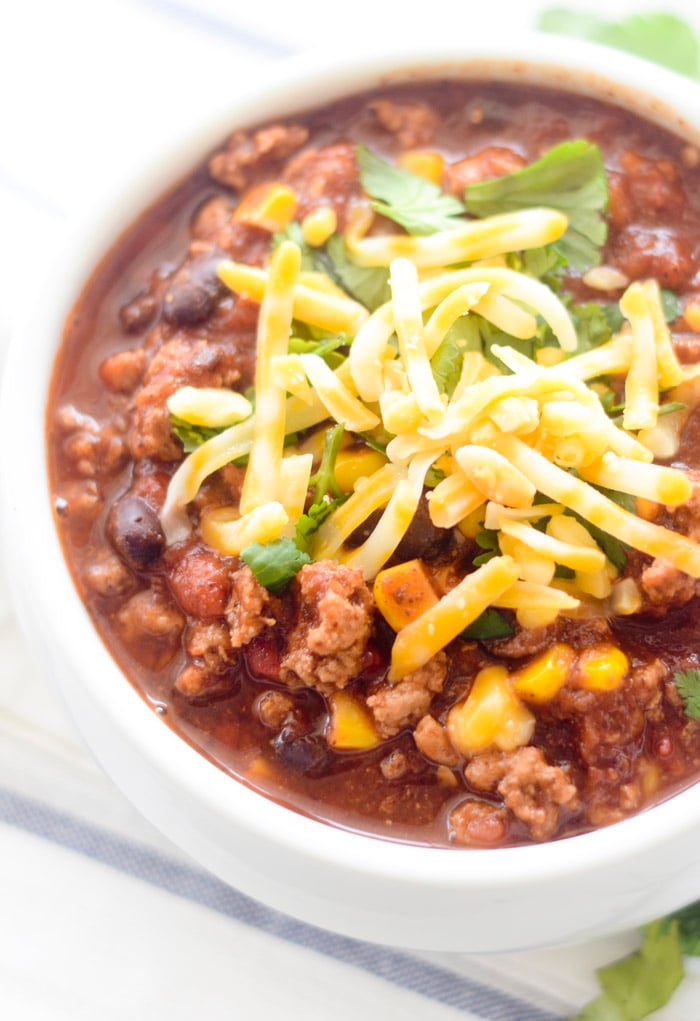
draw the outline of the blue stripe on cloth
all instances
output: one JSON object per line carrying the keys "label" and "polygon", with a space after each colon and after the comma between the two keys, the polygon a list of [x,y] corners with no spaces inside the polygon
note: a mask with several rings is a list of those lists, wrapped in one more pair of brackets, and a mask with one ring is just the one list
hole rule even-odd
{"label": "blue stripe on cloth", "polygon": [[243,895],[211,875],[144,846],[135,844],[117,835],[39,802],[0,788],[0,821],[17,827],[172,893],[200,904],[274,936],[362,969],[398,986],[459,1010],[467,1011],[488,1021],[562,1021],[554,1015],[483,984],[412,956],[409,952],[364,942],[327,932],[274,911]]}
{"label": "blue stripe on cloth", "polygon": [[296,50],[275,40],[252,32],[235,24],[235,13],[230,21],[200,10],[186,2],[179,2],[179,0],[134,0],[138,4],[150,8],[167,17],[190,25],[201,30],[236,43],[258,53],[272,57],[282,57],[291,55]]}

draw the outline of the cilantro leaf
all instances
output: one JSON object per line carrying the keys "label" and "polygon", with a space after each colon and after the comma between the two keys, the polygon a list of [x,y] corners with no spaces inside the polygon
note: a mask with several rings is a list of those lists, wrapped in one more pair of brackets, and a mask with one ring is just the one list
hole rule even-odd
{"label": "cilantro leaf", "polygon": [[465,207],[457,198],[444,192],[436,185],[421,177],[385,161],[360,144],[357,148],[357,157],[362,187],[370,198],[372,207],[375,211],[399,224],[410,234],[421,235],[452,229],[456,226],[455,219],[465,213]]}
{"label": "cilantro leaf", "polygon": [[607,225],[603,215],[609,199],[604,165],[599,149],[595,144],[579,139],[558,144],[536,161],[512,173],[470,185],[465,189],[466,209],[475,216],[483,217],[515,210],[544,206],[556,209],[567,215],[569,222],[568,230],[553,246],[575,268],[581,270],[600,262],[600,251],[607,237]]}
{"label": "cilantro leaf", "polygon": [[678,691],[682,698],[684,703],[685,714],[691,718],[700,720],[700,670],[696,669],[687,669],[689,670],[679,671],[674,674],[674,682]]}
{"label": "cilantro leaf", "polygon": [[304,551],[300,550],[292,539],[282,538],[266,544],[251,543],[241,551],[240,557],[250,568],[260,584],[273,593],[281,592],[304,565],[311,562],[311,557]]}
{"label": "cilantro leaf", "polygon": [[325,250],[327,257],[327,269],[332,278],[349,294],[372,312],[390,299],[389,282],[389,270],[385,267],[362,267],[353,262],[344,239],[341,235],[335,234],[326,242]]}
{"label": "cilantro leaf", "polygon": [[475,535],[475,543],[485,552],[476,556],[472,562],[475,567],[481,566],[500,553],[500,549],[498,539],[499,531],[482,529]]}
{"label": "cilantro leaf", "polygon": [[645,927],[642,945],[638,950],[616,962],[600,969],[596,973],[602,990],[601,994],[570,1021],[639,1021],[667,1003],[684,975],[677,921],[659,920]]}
{"label": "cilantro leaf", "polygon": [[514,627],[499,611],[489,607],[467,627],[460,634],[461,638],[467,640],[484,640],[508,637],[514,633]]}
{"label": "cilantro leaf", "polygon": [[538,26],[541,31],[583,38],[619,49],[647,59],[692,78],[700,78],[700,56],[697,38],[689,24],[677,16],[664,12],[657,12],[632,15],[617,21],[609,21],[594,14],[579,12],[563,8],[554,8],[543,12],[540,16]]}
{"label": "cilantro leaf", "polygon": [[171,429],[182,443],[185,454],[191,453],[208,440],[222,432],[223,428],[217,428],[194,425],[172,414],[170,418]]}
{"label": "cilantro leaf", "polygon": [[300,550],[307,552],[313,535],[332,512],[345,501],[346,497],[334,498],[328,498],[312,504],[305,513],[300,516],[295,525],[295,544]]}

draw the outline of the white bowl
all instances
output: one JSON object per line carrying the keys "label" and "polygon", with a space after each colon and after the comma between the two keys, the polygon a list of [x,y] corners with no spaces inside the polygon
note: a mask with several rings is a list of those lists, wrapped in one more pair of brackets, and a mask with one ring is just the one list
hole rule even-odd
{"label": "white bowl", "polygon": [[430,849],[359,835],[306,818],[255,793],[222,772],[163,724],[120,672],[98,636],[74,588],[55,533],[47,481],[44,436],[45,405],[53,358],[64,321],[90,272],[127,223],[234,128],[308,108],[350,92],[409,77],[460,75],[549,84],[615,101],[697,141],[700,124],[700,89],[685,79],[609,50],[544,36],[483,40],[473,38],[410,49],[295,59],[214,114],[203,124],[186,125],[168,153],[159,153],[102,213],[91,218],[44,281],[41,299],[13,338],[6,365],[2,401],[5,441],[2,446],[3,527],[9,571],[22,624],[51,676],[55,679],[96,758],[142,813],[195,859],[231,885],[273,907],[311,923],[366,940],[437,950],[500,951],[583,939],[636,925],[700,896],[700,783],[629,820],[596,831],[543,845],[491,850]]}

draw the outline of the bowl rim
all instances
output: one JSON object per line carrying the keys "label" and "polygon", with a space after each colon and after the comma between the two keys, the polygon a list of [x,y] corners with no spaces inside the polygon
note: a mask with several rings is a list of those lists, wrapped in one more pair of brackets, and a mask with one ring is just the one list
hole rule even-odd
{"label": "bowl rim", "polygon": [[[445,41],[404,44],[344,55],[307,53],[290,59],[268,76],[263,89],[247,89],[232,102],[225,100],[194,129],[187,125],[166,152],[153,153],[127,182],[72,232],[54,264],[60,268],[28,320],[14,332],[5,361],[1,401],[7,421],[18,421],[41,408],[39,429],[33,421],[23,442],[5,444],[1,456],[3,529],[10,579],[24,629],[36,639],[37,629],[29,618],[38,612],[45,623],[40,643],[82,674],[80,682],[131,743],[176,786],[230,823],[318,861],[330,860],[348,869],[435,887],[501,888],[595,871],[665,845],[700,823],[700,782],[631,818],[607,827],[544,844],[483,850],[419,846],[347,830],[300,814],[236,781],[170,730],[124,676],[96,632],[67,571],[52,519],[47,476],[30,478],[27,468],[44,460],[43,435],[46,386],[57,343],[48,346],[43,338],[57,335],[80,289],[101,257],[118,239],[120,223],[129,222],[234,127],[254,124],[273,114],[281,99],[284,114],[308,109],[319,87],[334,83],[324,100],[428,71],[441,63],[440,76],[478,67],[515,80],[540,81],[621,102],[693,139],[700,130],[700,86],[670,72],[633,57],[587,43],[534,34],[495,39],[475,36],[465,42]],[[41,400],[25,384],[27,354],[37,363]],[[48,551],[33,540],[48,528],[53,538]],[[83,664],[99,663],[99,678]],[[77,636],[83,644],[78,658],[74,642]]]}

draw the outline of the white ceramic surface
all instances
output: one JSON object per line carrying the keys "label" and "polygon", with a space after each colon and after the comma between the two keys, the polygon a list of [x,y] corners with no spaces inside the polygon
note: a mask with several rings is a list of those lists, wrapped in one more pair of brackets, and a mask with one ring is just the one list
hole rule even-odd
{"label": "white ceramic surface", "polygon": [[419,50],[297,58],[232,102],[222,103],[199,124],[186,124],[168,153],[152,153],[137,176],[87,220],[35,293],[37,298],[11,345],[3,380],[2,415],[5,436],[0,459],[3,525],[7,561],[20,618],[43,664],[54,678],[97,760],[140,810],[193,857],[238,889],[272,906],[320,926],[363,939],[428,949],[474,951],[507,950],[588,938],[631,926],[700,896],[700,784],[635,818],[599,831],[546,845],[488,851],[430,849],[396,844],[350,833],[307,819],[260,796],[228,777],[173,734],[142,701],[111,660],[75,593],[54,532],[46,475],[43,432],[47,385],[62,324],[92,267],[135,215],[233,128],[306,108],[348,92],[415,75],[463,75],[549,83],[620,102],[697,140],[700,129],[700,89],[686,80],[610,51],[547,37],[428,43]]}

